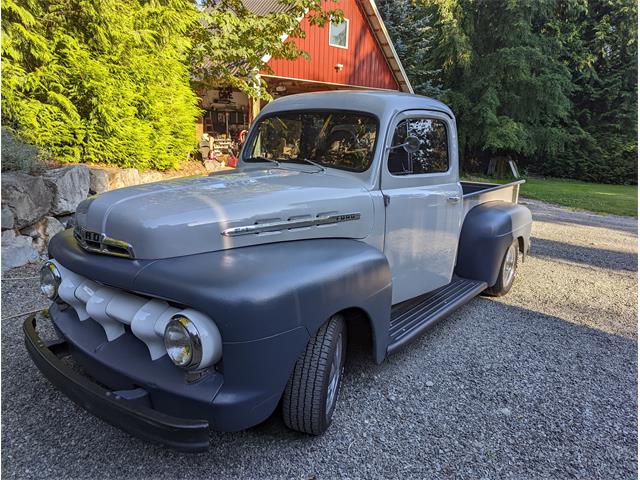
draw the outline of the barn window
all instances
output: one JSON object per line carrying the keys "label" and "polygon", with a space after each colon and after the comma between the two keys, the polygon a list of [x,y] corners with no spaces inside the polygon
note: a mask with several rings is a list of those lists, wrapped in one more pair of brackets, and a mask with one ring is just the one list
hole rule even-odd
{"label": "barn window", "polygon": [[331,22],[329,29],[329,45],[342,48],[348,48],[348,38],[349,22],[346,18],[345,20],[339,23],[335,23]]}

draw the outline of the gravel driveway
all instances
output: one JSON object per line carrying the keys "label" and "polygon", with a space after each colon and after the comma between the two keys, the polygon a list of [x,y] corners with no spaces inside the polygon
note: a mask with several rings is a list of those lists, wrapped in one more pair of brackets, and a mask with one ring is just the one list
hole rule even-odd
{"label": "gravel driveway", "polygon": [[[237,434],[211,433],[212,450],[204,455],[180,454],[138,441],[96,419],[55,391],[40,375],[25,353],[21,331],[22,318],[6,318],[47,304],[37,292],[37,280],[5,280],[2,284],[2,472],[7,478],[292,478],[454,478],[458,479],[637,478],[637,223],[635,219],[574,212],[527,200],[535,218],[532,254],[520,267],[512,293],[501,299],[477,298],[414,343],[377,367],[361,348],[349,352],[345,381],[332,427],[323,437],[313,438],[286,430],[278,413],[259,426]],[[36,266],[10,271],[4,277],[27,277],[37,274]]]}

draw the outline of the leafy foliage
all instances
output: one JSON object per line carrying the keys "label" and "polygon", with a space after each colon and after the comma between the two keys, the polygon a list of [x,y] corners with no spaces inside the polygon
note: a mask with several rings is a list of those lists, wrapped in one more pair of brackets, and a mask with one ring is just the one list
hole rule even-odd
{"label": "leafy foliage", "polygon": [[1,137],[2,146],[1,157],[1,165],[2,171],[20,171],[32,174],[36,174],[40,173],[44,170],[44,166],[42,162],[43,155],[37,147],[25,143],[6,128],[2,128]]}
{"label": "leafy foliage", "polygon": [[535,2],[512,0],[495,0],[488,2],[464,0],[382,0],[381,10],[410,77],[418,93],[437,96],[452,106],[457,115],[463,167],[470,171],[487,164],[489,159],[496,156],[517,159],[528,171],[542,174],[616,183],[637,182],[637,6],[633,0],[542,0]]}

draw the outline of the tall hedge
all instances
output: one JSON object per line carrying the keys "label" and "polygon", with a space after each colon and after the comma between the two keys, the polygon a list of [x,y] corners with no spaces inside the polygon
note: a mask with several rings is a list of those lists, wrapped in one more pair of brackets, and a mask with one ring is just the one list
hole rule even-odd
{"label": "tall hedge", "polygon": [[176,166],[194,147],[194,121],[198,114],[197,97],[190,87],[189,65],[186,60],[191,46],[188,31],[197,20],[198,12],[193,2],[178,0],[144,2],[135,0],[2,0],[2,115],[4,124],[30,143],[44,147],[58,160],[73,162],[100,162],[132,167],[165,169]]}

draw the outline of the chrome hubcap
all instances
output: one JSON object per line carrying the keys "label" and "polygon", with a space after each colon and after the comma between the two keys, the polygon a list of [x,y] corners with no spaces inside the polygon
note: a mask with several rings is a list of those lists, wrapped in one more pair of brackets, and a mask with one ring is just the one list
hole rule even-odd
{"label": "chrome hubcap", "polygon": [[509,285],[512,280],[515,273],[515,269],[516,255],[517,255],[515,246],[511,245],[508,250],[505,257],[503,272],[503,285]]}
{"label": "chrome hubcap", "polygon": [[337,339],[336,346],[330,370],[329,384],[327,390],[326,409],[327,421],[330,417],[336,400],[342,368],[343,336],[342,332]]}

